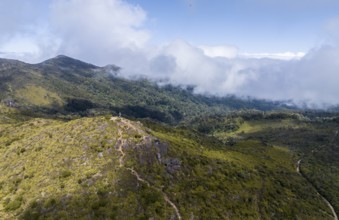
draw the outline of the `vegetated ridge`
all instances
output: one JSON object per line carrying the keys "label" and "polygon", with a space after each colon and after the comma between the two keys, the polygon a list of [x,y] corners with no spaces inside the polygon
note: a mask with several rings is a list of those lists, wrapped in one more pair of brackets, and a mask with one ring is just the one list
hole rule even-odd
{"label": "vegetated ridge", "polygon": [[[339,117],[337,113],[286,109],[279,103],[240,100],[233,97],[219,98],[194,95],[190,90],[171,86],[161,87],[146,80],[132,81],[120,78],[116,75],[119,68],[115,66],[98,67],[64,56],[60,56],[39,64],[33,65],[11,60],[0,59],[0,157],[0,219],[211,219],[333,219],[335,215],[323,198],[332,205],[335,213],[339,211],[339,146],[338,129]],[[301,157],[303,162],[302,177],[296,170]],[[116,117],[120,111],[123,117]]]}
{"label": "vegetated ridge", "polygon": [[176,124],[186,119],[202,115],[228,112],[233,109],[246,108],[253,108],[266,110],[286,107],[282,103],[256,100],[241,100],[232,96],[221,98],[193,94],[193,88],[189,87],[185,89],[169,85],[159,86],[155,83],[144,79],[134,80],[129,80],[119,77],[119,67],[112,65],[99,67],[65,56],[58,56],[38,64],[27,64],[19,61],[0,59],[0,101],[9,105],[14,106],[26,114],[46,117],[46,115],[62,118],[99,115],[115,112],[115,115],[122,111],[125,116],[136,118],[151,118],[158,121],[172,124]]}

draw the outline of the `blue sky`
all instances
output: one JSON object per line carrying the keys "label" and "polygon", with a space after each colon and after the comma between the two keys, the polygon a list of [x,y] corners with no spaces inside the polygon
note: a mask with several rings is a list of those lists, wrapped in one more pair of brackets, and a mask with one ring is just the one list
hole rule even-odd
{"label": "blue sky", "polygon": [[255,98],[273,100],[281,100],[299,105],[321,108],[339,104],[339,0],[161,0],[48,0],[44,1],[30,0],[0,0],[0,57],[20,60],[31,63],[37,63],[60,54],[66,55],[101,66],[114,63],[122,68],[119,76],[132,79],[142,76],[158,82],[182,86],[193,85],[196,93],[220,96],[233,95],[244,98]]}
{"label": "blue sky", "polygon": [[130,3],[140,5],[147,13],[149,20],[146,24],[148,28],[152,30],[154,39],[157,43],[172,41],[176,39],[184,39],[195,44],[220,45],[227,44],[236,46],[243,51],[259,53],[262,52],[307,51],[320,41],[324,41],[324,28],[328,21],[339,15],[339,1],[334,1],[298,0],[293,1],[287,0],[283,1],[247,0],[215,0],[211,1],[203,0],[181,0],[161,1],[139,0],[129,0]]}

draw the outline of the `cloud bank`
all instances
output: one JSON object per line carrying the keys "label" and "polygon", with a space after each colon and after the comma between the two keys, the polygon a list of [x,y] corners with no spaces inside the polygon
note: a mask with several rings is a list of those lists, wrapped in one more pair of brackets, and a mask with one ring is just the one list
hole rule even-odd
{"label": "cloud bank", "polygon": [[[148,20],[147,13],[139,6],[130,4],[122,0],[103,0],[99,1],[83,0],[58,0],[47,2],[43,13],[32,7],[33,3],[29,4],[16,0],[2,0],[0,4],[0,29],[2,34],[0,38],[0,56],[23,60],[29,62],[38,62],[62,53],[98,65],[115,64],[122,67],[121,76],[132,78],[136,75],[167,83],[184,86],[189,85],[195,86],[194,92],[220,96],[232,94],[241,97],[250,97],[274,100],[285,100],[296,104],[319,108],[339,104],[339,85],[339,45],[337,29],[339,22],[335,19],[329,23],[327,28],[331,33],[332,39],[330,43],[315,48],[306,53],[299,52],[267,53],[254,54],[241,52],[237,47],[228,45],[195,45],[183,40],[178,40],[162,45],[152,45],[152,32],[144,27]],[[8,13],[4,8],[17,8],[15,14]]]}

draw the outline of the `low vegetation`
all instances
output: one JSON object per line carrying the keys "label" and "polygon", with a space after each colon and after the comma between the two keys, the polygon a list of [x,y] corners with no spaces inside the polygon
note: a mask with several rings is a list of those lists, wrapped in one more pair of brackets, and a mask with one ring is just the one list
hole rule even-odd
{"label": "low vegetation", "polygon": [[219,113],[226,113],[233,109],[248,108],[255,108],[265,110],[281,108],[288,108],[281,103],[258,100],[244,100],[231,96],[220,98],[193,94],[194,87],[183,88],[169,85],[159,86],[155,83],[144,79],[128,80],[119,77],[119,68],[114,66],[104,67],[99,67],[64,56],[59,56],[41,63],[33,65],[11,60],[0,59],[0,63],[8,67],[0,69],[0,101],[17,108],[26,115],[37,117],[49,117],[65,119],[87,116],[104,115],[110,113],[117,115],[121,112],[125,117],[138,118],[148,118],[174,125],[194,117]]}
{"label": "low vegetation", "polygon": [[[337,113],[312,111],[290,110],[278,103],[249,100],[239,100],[233,97],[219,98],[193,95],[192,88],[183,89],[171,86],[160,87],[146,80],[128,81],[115,76],[119,68],[113,66],[101,68],[66,57],[62,56],[31,66],[17,61],[1,60],[0,84],[0,219],[219,219],[334,219],[331,210],[318,193],[327,199],[338,213],[339,209],[339,144],[338,129],[339,117]],[[298,160],[302,160],[301,175],[296,171]],[[122,118],[110,118],[122,112]]]}

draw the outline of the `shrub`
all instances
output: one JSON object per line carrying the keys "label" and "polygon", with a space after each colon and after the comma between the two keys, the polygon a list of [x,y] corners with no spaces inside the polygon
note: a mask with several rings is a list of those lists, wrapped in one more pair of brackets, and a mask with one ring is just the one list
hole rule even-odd
{"label": "shrub", "polygon": [[5,205],[5,210],[8,211],[12,211],[17,209],[20,208],[20,207],[22,203],[23,198],[20,196],[18,197],[17,197],[12,201],[11,201]]}
{"label": "shrub", "polygon": [[58,177],[62,178],[66,178],[72,175],[72,172],[68,170],[64,170],[60,172],[60,176]]}

